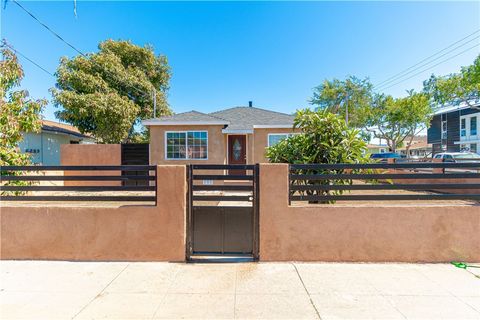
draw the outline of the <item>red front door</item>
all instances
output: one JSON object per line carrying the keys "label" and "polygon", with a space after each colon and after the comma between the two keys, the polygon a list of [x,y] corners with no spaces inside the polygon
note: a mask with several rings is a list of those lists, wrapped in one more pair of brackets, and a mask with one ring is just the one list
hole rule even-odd
{"label": "red front door", "polygon": [[[246,135],[228,135],[228,164],[246,164]],[[246,174],[246,170],[229,170],[229,174],[242,175]]]}

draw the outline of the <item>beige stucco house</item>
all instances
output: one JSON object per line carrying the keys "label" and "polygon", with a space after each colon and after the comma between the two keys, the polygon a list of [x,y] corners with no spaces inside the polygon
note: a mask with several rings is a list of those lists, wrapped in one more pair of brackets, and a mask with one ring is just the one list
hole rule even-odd
{"label": "beige stucco house", "polygon": [[206,114],[195,111],[181,113],[170,116],[146,120],[142,123],[150,129],[150,164],[188,164],[192,163],[229,164],[250,164],[266,162],[265,153],[266,147],[274,144],[293,133],[293,122],[294,116],[282,113],[250,106],[240,106]]}

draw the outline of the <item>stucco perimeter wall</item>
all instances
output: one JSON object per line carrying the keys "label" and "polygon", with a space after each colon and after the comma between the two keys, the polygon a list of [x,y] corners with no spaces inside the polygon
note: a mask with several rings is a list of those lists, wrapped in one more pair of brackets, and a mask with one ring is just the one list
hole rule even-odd
{"label": "stucco perimeter wall", "polygon": [[370,262],[446,262],[454,260],[476,262],[480,262],[480,206],[440,205],[436,206],[418,205],[405,206],[385,205],[358,206],[332,205],[318,205],[288,206],[288,166],[284,164],[260,164],[260,259],[264,261],[345,261]]}
{"label": "stucco perimeter wall", "polygon": [[51,207],[47,206],[17,207],[0,207],[1,237],[1,259],[107,260],[146,261],[183,261],[185,257],[185,238],[186,174],[184,166],[158,166],[158,206],[127,205],[120,207],[101,207],[101,205],[88,207]]}
{"label": "stucco perimeter wall", "polygon": [[[72,166],[76,165],[81,166],[108,165],[121,165],[121,144],[64,144],[60,146],[60,164],[63,166]],[[64,181],[64,186],[116,186],[121,185],[121,181]],[[121,171],[65,171],[64,176],[97,175],[110,175],[112,176],[121,175]]]}

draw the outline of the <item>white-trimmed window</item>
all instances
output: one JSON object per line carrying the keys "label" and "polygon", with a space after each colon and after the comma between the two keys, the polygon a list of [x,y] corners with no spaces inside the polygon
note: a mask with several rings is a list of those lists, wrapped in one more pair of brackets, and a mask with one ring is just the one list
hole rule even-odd
{"label": "white-trimmed window", "polygon": [[466,140],[467,141],[473,139],[477,140],[476,139],[478,135],[478,123],[479,113],[474,113],[476,114],[465,115],[460,117],[460,136],[462,140]]}
{"label": "white-trimmed window", "polygon": [[442,121],[441,126],[441,135],[442,139],[447,139],[447,121]]}
{"label": "white-trimmed window", "polygon": [[461,122],[460,125],[460,133],[461,137],[465,137],[466,135],[467,130],[466,129],[466,118],[461,118],[460,121]]}
{"label": "white-trimmed window", "polygon": [[274,146],[275,145],[281,141],[288,138],[289,137],[294,135],[294,133],[271,133],[273,134],[268,134],[268,147]]}
{"label": "white-trimmed window", "polygon": [[179,160],[183,159],[204,160],[208,159],[208,131],[167,131],[165,134],[165,158],[168,160]]}
{"label": "white-trimmed window", "polygon": [[472,136],[476,136],[477,134],[477,118],[476,116],[472,116],[470,119],[470,135]]}

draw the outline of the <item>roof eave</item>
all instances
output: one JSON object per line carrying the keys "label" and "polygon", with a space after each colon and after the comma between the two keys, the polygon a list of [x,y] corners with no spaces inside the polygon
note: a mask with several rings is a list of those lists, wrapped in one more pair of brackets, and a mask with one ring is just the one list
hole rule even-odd
{"label": "roof eave", "polygon": [[87,139],[94,139],[93,137],[77,132],[71,131],[66,129],[58,128],[60,129],[52,128],[53,129],[42,127],[41,131],[44,132],[57,134],[61,134],[70,136],[78,138]]}
{"label": "roof eave", "polygon": [[276,124],[274,125],[253,125],[253,128],[256,129],[273,128],[293,128],[293,124]]}
{"label": "roof eave", "polygon": [[253,130],[251,129],[232,129],[224,128],[226,129],[222,129],[222,133],[227,134],[253,134]]}
{"label": "roof eave", "polygon": [[229,123],[230,122],[222,121],[176,121],[158,120],[153,119],[149,120],[143,120],[142,123],[145,126],[172,126],[191,125],[228,125]]}
{"label": "roof eave", "polygon": [[462,110],[473,108],[471,109],[477,109],[480,107],[480,103],[472,103],[468,104],[466,103],[462,103],[458,105],[446,105],[442,106],[436,110],[433,114],[433,115],[437,115]]}

